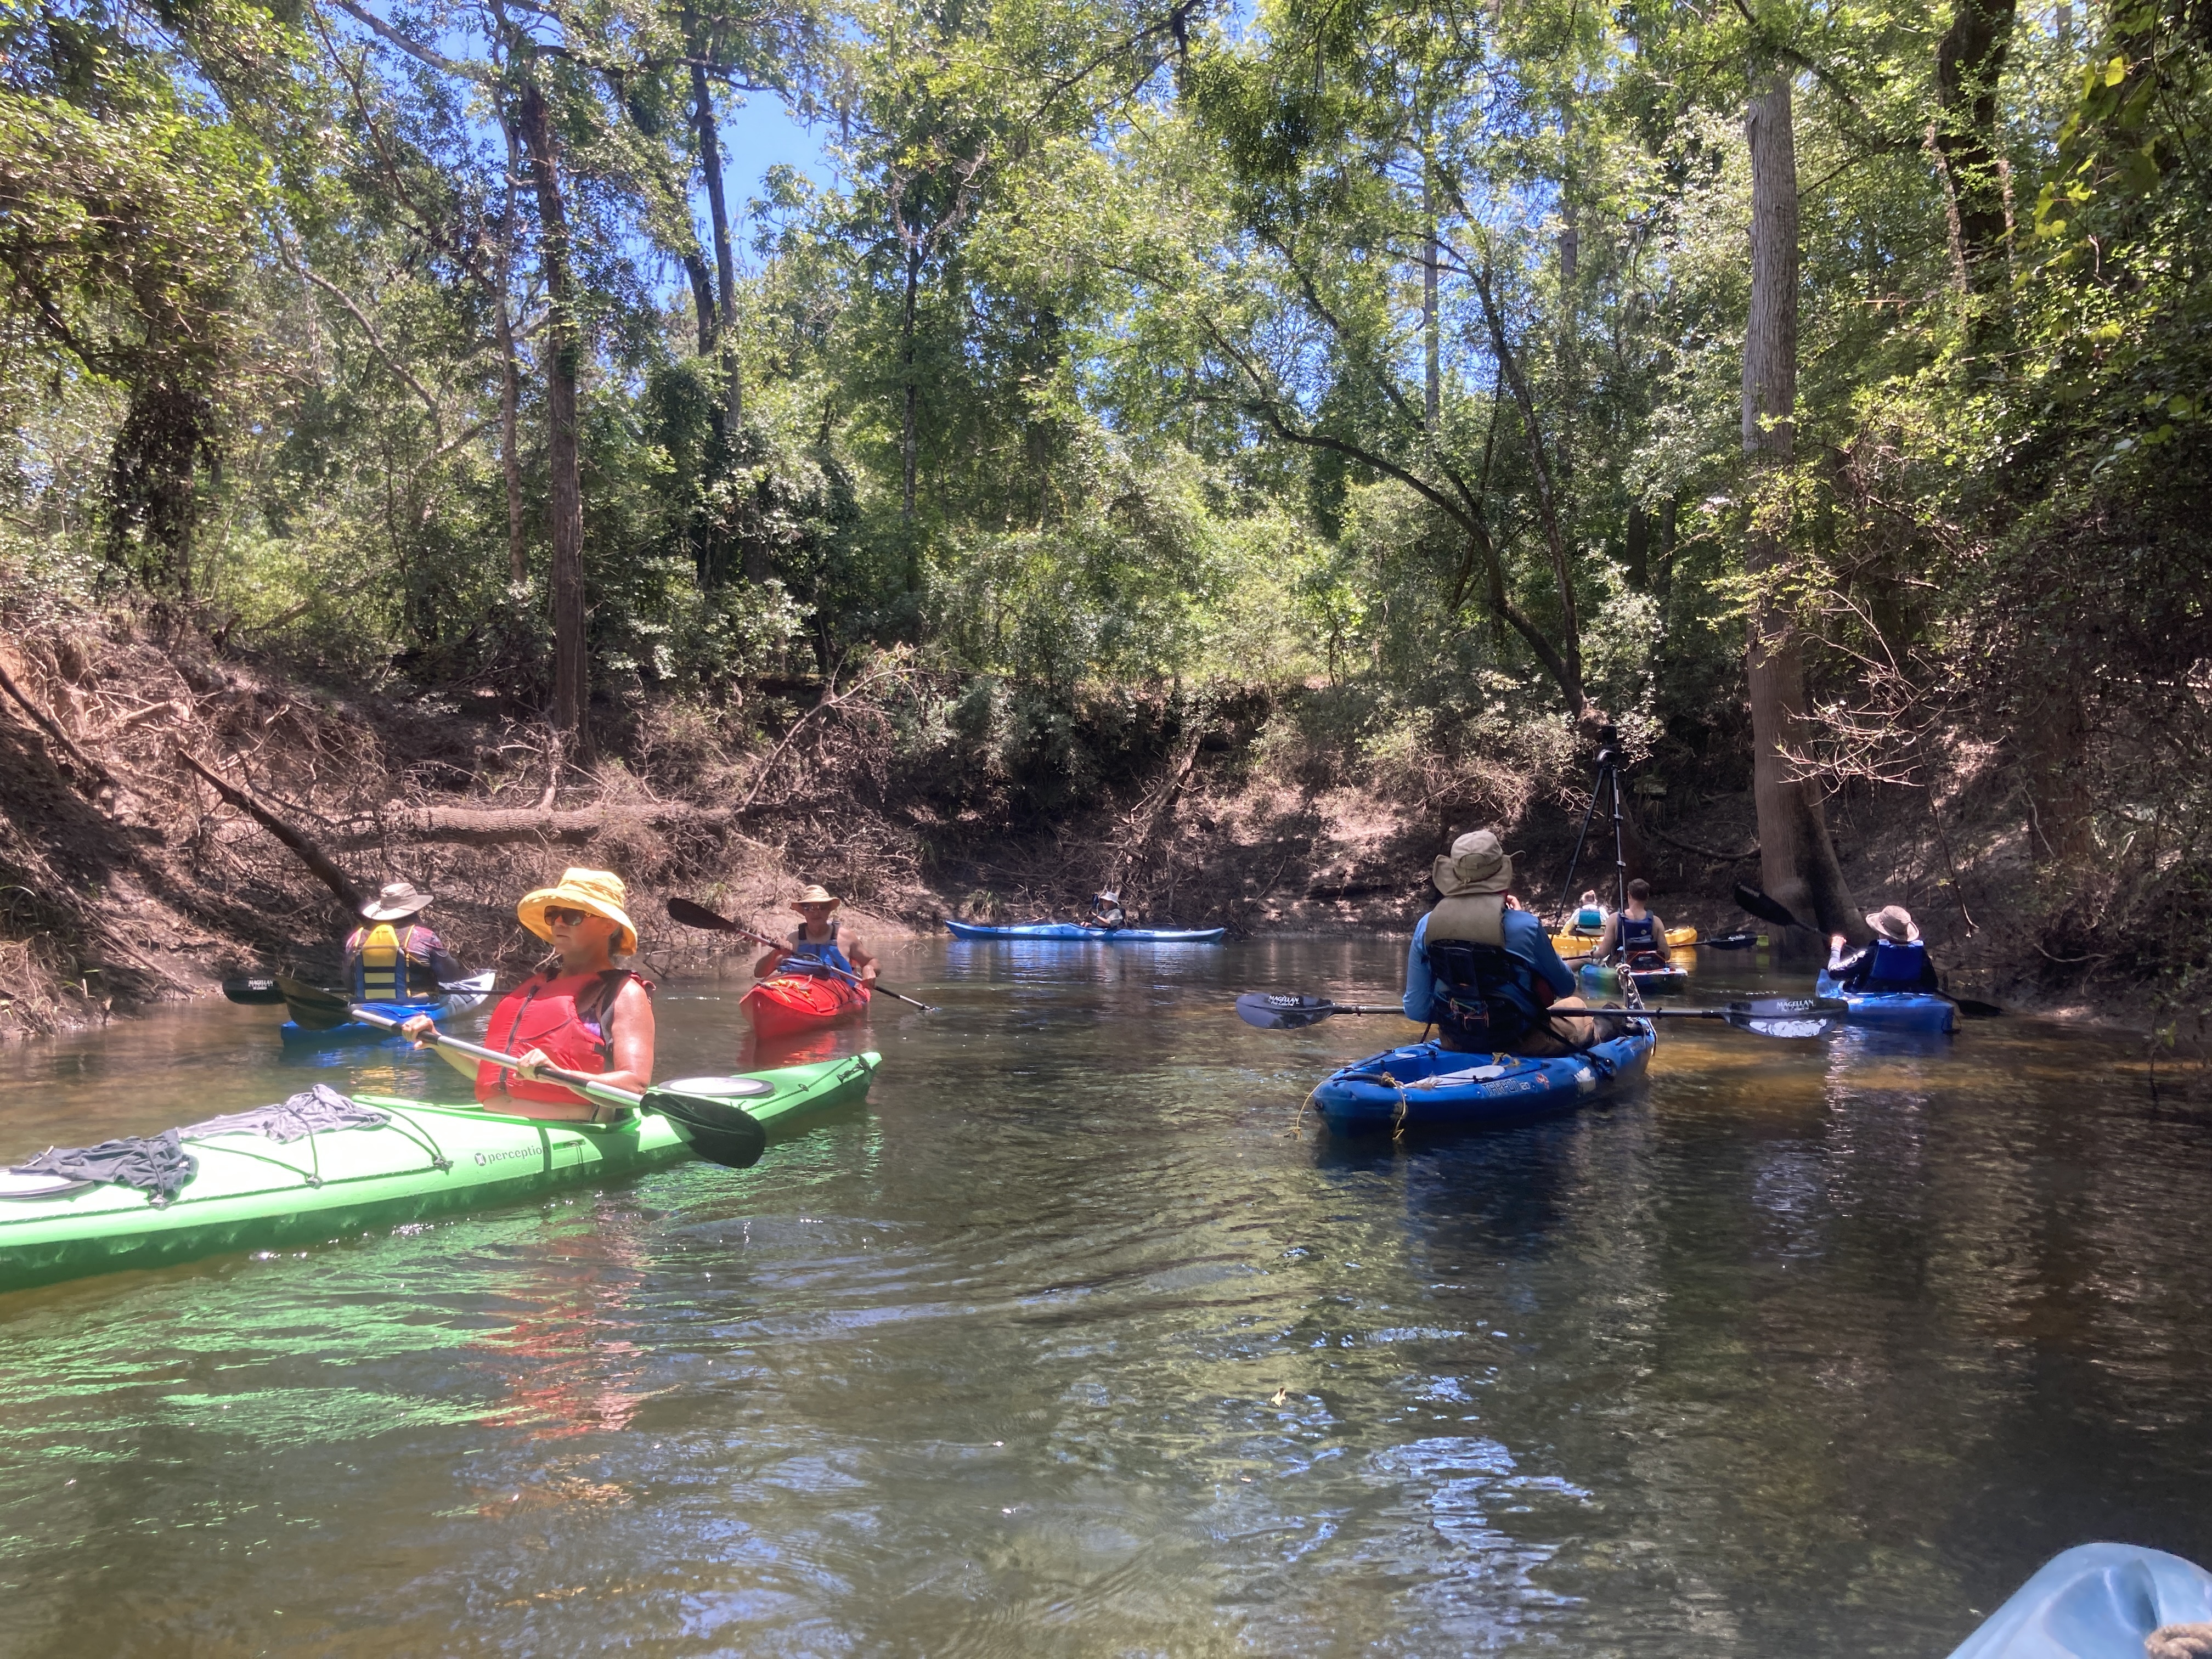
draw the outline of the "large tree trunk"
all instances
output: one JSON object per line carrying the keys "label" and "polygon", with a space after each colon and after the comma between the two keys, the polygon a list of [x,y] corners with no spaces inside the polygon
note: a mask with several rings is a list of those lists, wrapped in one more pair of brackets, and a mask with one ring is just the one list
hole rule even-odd
{"label": "large tree trunk", "polygon": [[907,249],[902,348],[902,404],[901,441],[902,474],[902,524],[906,543],[906,588],[910,595],[921,590],[921,552],[914,526],[916,508],[918,395],[915,337],[918,288],[922,260],[921,248],[917,242]]}
{"label": "large tree trunk", "polygon": [[[1742,445],[1753,462],[1755,501],[1745,558],[1755,590],[1750,619],[1747,665],[1754,750],[1753,793],[1760,842],[1762,884],[1769,895],[1820,930],[1864,938],[1866,931],[1839,869],[1816,782],[1794,778],[1787,751],[1802,748],[1807,732],[1805,676],[1801,641],[1786,609],[1773,599],[1770,586],[1786,560],[1781,538],[1756,483],[1787,466],[1792,453],[1799,277],[1798,199],[1790,76],[1784,70],[1755,72],[1745,125],[1753,181],[1751,295],[1742,376]],[[1796,939],[1789,943],[1801,955],[1815,941]]]}
{"label": "large tree trunk", "polygon": [[1933,134],[1947,190],[1954,256],[1969,287],[1978,291],[2000,291],[2009,284],[2003,255],[2008,252],[2010,234],[2001,165],[1996,149],[1996,86],[2004,67],[2017,0],[1956,0],[1952,22],[1939,45],[1936,63],[1939,112]]}
{"label": "large tree trunk", "polygon": [[[691,70],[695,125],[710,216],[719,289],[719,316],[716,331],[726,380],[725,418],[733,438],[742,423],[743,399],[742,376],[737,354],[733,249],[716,120],[704,66],[695,60]],[[695,58],[700,53],[695,43]]]}
{"label": "large tree trunk", "polygon": [[576,313],[568,229],[555,145],[542,94],[533,80],[525,77],[518,102],[518,125],[528,157],[539,211],[540,259],[549,303],[544,356],[548,411],[552,604],[555,643],[554,726],[569,738],[572,753],[588,751],[587,711],[588,672],[578,431],[578,386],[582,343]]}
{"label": "large tree trunk", "polygon": [[518,142],[511,123],[501,118],[507,153],[507,192],[497,262],[495,324],[501,364],[501,453],[509,532],[510,582],[520,586],[528,576],[519,430],[520,375],[511,308],[511,275],[518,219],[520,168]]}
{"label": "large tree trunk", "polygon": [[1427,429],[1433,434],[1439,427],[1441,406],[1441,331],[1439,302],[1439,274],[1442,252],[1436,197],[1432,146],[1425,119],[1423,137],[1423,210],[1425,230],[1423,260],[1423,334],[1425,354],[1425,418]]}

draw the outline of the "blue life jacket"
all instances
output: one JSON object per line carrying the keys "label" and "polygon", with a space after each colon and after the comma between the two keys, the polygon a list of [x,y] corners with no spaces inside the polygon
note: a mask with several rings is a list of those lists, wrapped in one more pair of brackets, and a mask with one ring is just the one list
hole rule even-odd
{"label": "blue life jacket", "polygon": [[1601,908],[1595,906],[1583,908],[1577,911],[1573,924],[1576,928],[1595,932],[1601,931],[1605,920],[1605,914]]}
{"label": "blue life jacket", "polygon": [[836,978],[836,969],[857,976],[857,971],[837,943],[838,924],[833,920],[829,923],[830,939],[817,942],[807,940],[805,925],[794,931],[787,948],[792,955],[778,965],[777,972],[819,975],[827,973],[829,977]]}
{"label": "blue life jacket", "polygon": [[1430,1018],[1465,1052],[1506,1051],[1544,1019],[1535,973],[1529,963],[1501,946],[1457,939],[1423,942],[1434,986]]}
{"label": "blue life jacket", "polygon": [[1631,918],[1624,912],[1618,915],[1617,946],[1625,952],[1656,951],[1662,953],[1667,950],[1664,942],[1656,933],[1656,919],[1649,914],[1640,920]]}
{"label": "blue life jacket", "polygon": [[1876,939],[1862,987],[1869,990],[1917,990],[1922,988],[1927,961],[1926,947],[1920,942],[1901,943],[1885,939]]}

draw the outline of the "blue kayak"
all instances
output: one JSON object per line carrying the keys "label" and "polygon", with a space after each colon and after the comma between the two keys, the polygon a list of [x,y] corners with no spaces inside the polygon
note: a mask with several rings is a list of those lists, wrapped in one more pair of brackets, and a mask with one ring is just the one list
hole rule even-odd
{"label": "blue kayak", "polygon": [[956,938],[974,940],[1015,940],[1164,943],[1215,943],[1224,938],[1226,928],[1182,930],[1129,927],[1109,929],[1061,922],[1038,922],[1006,926],[992,926],[947,920],[945,925]]}
{"label": "blue kayak", "polygon": [[1389,1132],[1402,1128],[1456,1128],[1515,1120],[1578,1106],[1620,1082],[1642,1074],[1656,1042],[1653,1022],[1638,1020],[1626,1035],[1566,1056],[1540,1059],[1506,1054],[1480,1055],[1448,1050],[1432,1041],[1399,1048],[1361,1060],[1334,1073],[1315,1091],[1313,1099],[1332,1130],[1342,1133]]}
{"label": "blue kayak", "polygon": [[[404,1021],[422,1013],[437,1019],[473,1010],[487,1000],[495,979],[495,970],[488,969],[469,979],[455,982],[455,990],[436,996],[404,1001],[375,1001],[358,1005],[387,1018]],[[288,1048],[320,1048],[404,1041],[391,1031],[364,1022],[350,1021],[326,1029],[314,1029],[288,1019],[279,1029],[280,1039]]]}
{"label": "blue kayak", "polygon": [[2148,1547],[2094,1542],[2064,1551],[2043,1566],[1949,1656],[1949,1659],[2144,1659],[2148,1636],[2165,1626],[2212,1622],[2212,1575],[2180,1557]]}
{"label": "blue kayak", "polygon": [[1815,995],[1841,1000],[1849,1006],[1846,1024],[1894,1030],[1947,1033],[1955,1030],[1956,1013],[1954,1004],[1942,997],[1923,993],[1869,993],[1844,990],[1825,970],[1816,979]]}

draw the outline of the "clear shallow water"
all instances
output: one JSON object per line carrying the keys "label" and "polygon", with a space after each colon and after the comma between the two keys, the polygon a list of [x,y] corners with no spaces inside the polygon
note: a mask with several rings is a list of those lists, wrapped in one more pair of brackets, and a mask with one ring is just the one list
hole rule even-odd
{"label": "clear shallow water", "polygon": [[[1941,1655],[2051,1552],[2095,1537],[2154,1544],[2212,1564],[2212,1126],[2097,1069],[2098,1042],[2025,1022],[1978,1023],[1954,1042],[1787,1044],[1678,1024],[1641,1090],[1577,1115],[1453,1139],[1351,1145],[1292,1127],[1301,1097],[1328,1066],[1396,1041],[1408,1028],[1373,1019],[1264,1035],[1234,1021],[1229,995],[1255,986],[1389,994],[1402,943],[1285,940],[1208,949],[911,945],[890,956],[886,977],[945,1006],[929,1018],[889,1005],[835,1042],[885,1053],[870,1106],[831,1115],[744,1175],[693,1164],[547,1203],[260,1258],[237,1257],[0,1297],[0,1650],[9,1654],[504,1651],[795,1654],[1454,1654],[1523,1648],[1589,1656]],[[0,1055],[0,1154],[163,1127],[332,1080],[374,1091],[459,1086],[441,1065],[370,1050],[335,1072],[282,1064],[269,1012],[210,1005]],[[664,1073],[726,1069],[742,1060],[732,982],[671,986],[661,1000]]]}

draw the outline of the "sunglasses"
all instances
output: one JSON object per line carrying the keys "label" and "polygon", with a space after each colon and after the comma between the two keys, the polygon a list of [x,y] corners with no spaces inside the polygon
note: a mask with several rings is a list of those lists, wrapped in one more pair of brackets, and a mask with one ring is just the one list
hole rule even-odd
{"label": "sunglasses", "polygon": [[549,906],[541,913],[547,926],[564,925],[577,926],[586,921],[591,913],[580,908]]}

